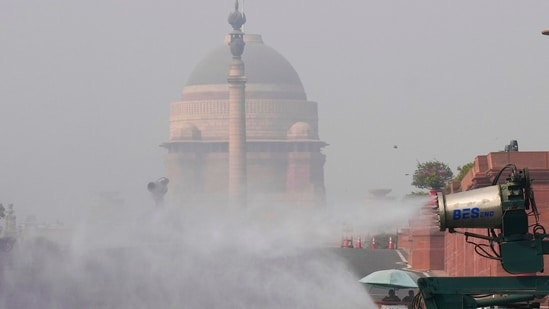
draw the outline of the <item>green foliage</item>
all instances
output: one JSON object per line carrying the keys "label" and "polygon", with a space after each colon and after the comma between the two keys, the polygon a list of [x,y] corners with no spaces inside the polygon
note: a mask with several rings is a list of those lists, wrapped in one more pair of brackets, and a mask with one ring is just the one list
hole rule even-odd
{"label": "green foliage", "polygon": [[457,167],[458,173],[458,174],[454,179],[454,181],[460,182],[474,165],[474,162],[469,162],[461,167],[459,166]]}
{"label": "green foliage", "polygon": [[418,162],[416,171],[414,172],[412,185],[419,188],[426,189],[439,189],[444,187],[453,177],[453,173],[450,168],[446,164],[436,160],[433,161],[429,161],[422,163]]}

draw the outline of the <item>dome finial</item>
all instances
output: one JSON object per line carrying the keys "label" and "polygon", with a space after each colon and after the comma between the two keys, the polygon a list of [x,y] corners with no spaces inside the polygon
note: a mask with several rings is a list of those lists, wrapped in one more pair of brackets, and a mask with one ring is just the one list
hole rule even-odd
{"label": "dome finial", "polygon": [[239,10],[239,1],[237,0],[235,2],[235,11],[229,14],[228,20],[229,24],[231,24],[234,30],[241,30],[242,25],[246,22],[246,18],[245,14],[241,13]]}

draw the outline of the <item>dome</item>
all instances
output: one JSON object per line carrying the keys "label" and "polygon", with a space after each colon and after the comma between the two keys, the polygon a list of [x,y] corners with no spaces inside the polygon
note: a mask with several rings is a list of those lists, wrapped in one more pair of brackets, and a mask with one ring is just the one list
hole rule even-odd
{"label": "dome", "polygon": [[[246,135],[248,140],[318,139],[318,115],[316,102],[308,101],[301,81],[296,71],[286,59],[271,47],[264,45],[259,35],[245,35],[246,46],[242,58],[244,63],[246,80],[245,91]],[[172,140],[184,141],[188,139],[206,141],[219,141],[228,139],[230,90],[228,79],[233,59],[228,45],[222,45],[206,56],[192,71],[182,91],[181,100],[172,103],[170,113],[170,129]],[[297,122],[305,122],[307,129],[295,130],[288,136],[288,129]],[[182,123],[192,123],[199,134],[188,129],[181,131]]]}
{"label": "dome", "polygon": [[313,131],[308,123],[304,122],[295,122],[290,128],[287,133],[287,137],[290,139],[314,139],[315,137]]}
{"label": "dome", "polygon": [[[270,84],[281,85],[285,84],[299,87],[304,94],[303,86],[297,73],[290,63],[279,53],[272,48],[264,44],[260,35],[254,35],[246,34],[244,38],[246,43],[242,59],[245,64],[245,74],[247,78],[247,84]],[[232,57],[228,45],[225,44],[216,48],[203,59],[194,69],[186,82],[186,86],[194,86],[227,84],[227,79]]]}

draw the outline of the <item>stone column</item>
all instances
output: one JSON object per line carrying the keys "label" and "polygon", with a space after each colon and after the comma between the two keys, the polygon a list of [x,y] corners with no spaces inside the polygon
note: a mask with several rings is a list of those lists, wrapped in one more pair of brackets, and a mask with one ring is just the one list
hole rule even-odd
{"label": "stone column", "polygon": [[245,94],[245,88],[246,80],[244,67],[244,63],[241,58],[243,53],[245,44],[243,39],[244,33],[240,30],[245,21],[245,16],[238,11],[238,1],[236,1],[235,7],[235,11],[229,15],[229,22],[232,26],[233,30],[230,34],[230,40],[229,44],[231,53],[233,57],[232,60],[228,78],[229,88],[229,195],[230,203],[237,206],[245,206],[247,201],[247,173],[246,168],[247,162],[246,158],[247,154],[246,147]]}

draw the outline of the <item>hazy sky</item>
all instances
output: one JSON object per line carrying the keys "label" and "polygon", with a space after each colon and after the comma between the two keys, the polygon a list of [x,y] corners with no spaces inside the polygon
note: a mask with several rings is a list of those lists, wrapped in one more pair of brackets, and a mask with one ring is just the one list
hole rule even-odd
{"label": "hazy sky", "polygon": [[[549,1],[473,0],[451,1],[427,0],[403,1],[246,0],[244,7],[248,19],[244,32],[263,34],[264,43],[277,50],[289,60],[300,75],[309,99],[319,103],[320,137],[327,142],[326,182],[328,197],[333,203],[363,200],[372,188],[392,188],[395,196],[417,190],[409,184],[417,163],[435,159],[448,163],[454,171],[480,154],[502,150],[511,139],[518,140],[520,151],[549,150],[549,140],[546,136],[549,112],[549,38],[541,35],[541,30],[549,27]],[[169,104],[180,99],[181,90],[194,66],[208,52],[222,43],[224,35],[231,30],[226,18],[235,5],[232,0],[163,1],[125,0],[72,1],[68,0],[0,0],[0,202],[15,204],[19,215],[35,213],[44,218],[56,218],[62,212],[90,201],[98,191],[118,191],[129,204],[152,205],[145,183],[164,175],[163,156],[166,151],[158,146],[168,139]]]}

